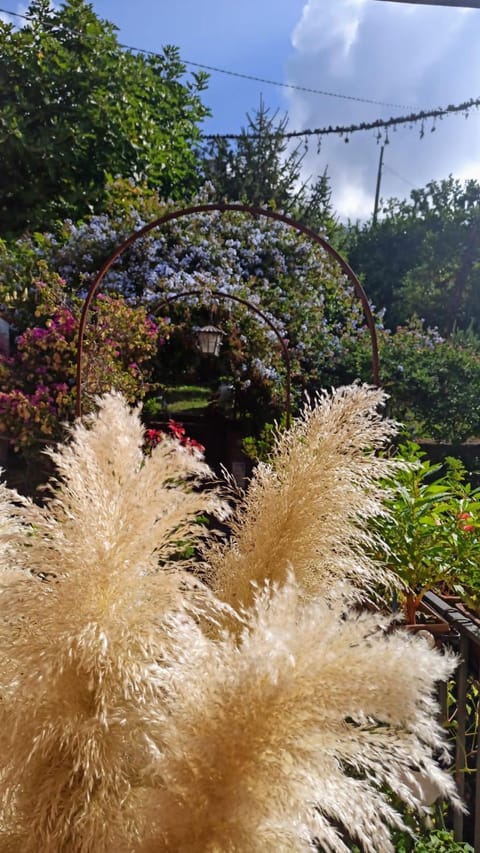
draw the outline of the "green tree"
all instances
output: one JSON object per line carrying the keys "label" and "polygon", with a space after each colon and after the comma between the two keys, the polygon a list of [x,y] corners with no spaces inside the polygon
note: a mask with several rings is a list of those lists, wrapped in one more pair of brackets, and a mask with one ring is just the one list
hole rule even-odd
{"label": "green tree", "polygon": [[260,104],[253,114],[247,113],[247,124],[233,143],[219,136],[208,144],[205,150],[203,168],[206,179],[212,182],[218,200],[239,201],[257,206],[270,205],[289,214],[313,227],[333,229],[335,224],[331,204],[331,190],[328,176],[326,171],[313,181],[303,178],[302,169],[305,153],[302,142],[292,148],[284,135],[288,126],[288,114],[279,117],[278,111],[272,112],[260,99]]}
{"label": "green tree", "polygon": [[473,180],[463,183],[451,177],[439,182],[432,181],[424,188],[412,191],[408,201],[390,200],[383,209],[383,218],[376,224],[370,221],[362,226],[353,226],[348,237],[350,261],[354,269],[362,274],[369,297],[379,306],[387,309],[387,322],[391,327],[405,322],[414,314],[421,316],[430,325],[436,325],[446,334],[456,327],[465,328],[473,321],[476,330],[480,329],[480,183]]}
{"label": "green tree", "polygon": [[120,48],[113,24],[97,18],[91,5],[83,0],[67,0],[59,10],[50,8],[48,0],[33,0],[29,7],[25,25],[19,29],[0,21],[0,141],[3,165],[0,175],[0,233],[7,234],[50,227],[52,220],[68,216],[76,220],[102,203],[107,174],[131,177],[145,176],[149,184],[170,197],[179,198],[192,193],[198,182],[198,163],[195,146],[199,139],[198,123],[209,113],[201,102],[200,93],[206,86],[206,75],[200,72],[184,83],[180,81],[185,70],[176,47],[165,47],[162,55],[145,57]]}
{"label": "green tree", "polygon": [[[454,334],[443,339],[435,329],[425,329],[418,318],[412,318],[408,324],[397,327],[394,333],[378,328],[378,338],[380,361],[380,383],[389,395],[389,411],[394,418],[401,422],[409,436],[415,438],[431,438],[437,441],[459,444],[467,439],[480,436],[480,338],[471,332]],[[370,367],[370,352],[366,339],[359,338],[344,356],[350,377],[359,376],[367,380]]]}

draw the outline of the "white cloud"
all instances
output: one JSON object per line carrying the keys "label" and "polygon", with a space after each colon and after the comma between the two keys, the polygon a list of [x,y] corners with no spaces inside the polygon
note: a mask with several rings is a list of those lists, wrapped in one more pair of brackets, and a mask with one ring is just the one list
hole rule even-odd
{"label": "white cloud", "polygon": [[350,219],[354,221],[368,218],[372,213],[372,199],[368,192],[360,185],[351,185],[341,182],[337,188],[336,199],[338,207],[342,210],[342,216],[346,219]]}
{"label": "white cloud", "polygon": [[340,55],[343,60],[348,56],[356,40],[360,23],[362,18],[363,8],[368,0],[345,0],[324,5],[318,15],[318,0],[310,0],[304,6],[301,17],[292,35],[292,43],[297,50],[309,54],[316,54],[321,50],[340,51]]}
{"label": "white cloud", "polygon": [[[293,49],[288,66],[288,82],[318,89],[356,95],[417,109],[460,102],[476,96],[480,90],[480,66],[477,59],[480,36],[480,10],[466,16],[460,9],[357,0],[307,0],[291,37]],[[390,134],[390,145],[385,151],[385,160],[396,174],[385,169],[381,195],[408,196],[408,184],[419,186],[452,173],[459,177],[478,176],[478,148],[480,141],[480,116],[473,113],[467,122],[459,115],[437,123],[435,132],[430,134],[431,122],[426,122],[424,140],[419,140],[419,129],[402,129]],[[320,156],[312,148],[304,160],[305,174],[319,174],[327,165],[332,178],[335,205],[343,216],[363,216],[372,210],[379,150],[372,132],[351,136],[348,146],[336,137],[324,137]],[[290,126],[294,129],[356,123],[410,111],[291,91],[289,98]]]}

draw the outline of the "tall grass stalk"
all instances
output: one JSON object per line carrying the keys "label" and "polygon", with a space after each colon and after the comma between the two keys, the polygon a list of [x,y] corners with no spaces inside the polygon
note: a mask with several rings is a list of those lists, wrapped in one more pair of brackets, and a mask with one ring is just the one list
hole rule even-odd
{"label": "tall grass stalk", "polygon": [[52,453],[59,475],[42,507],[3,487],[0,493],[0,843],[1,853],[249,853],[321,849],[346,853],[352,838],[366,851],[392,852],[389,827],[402,827],[401,817],[389,803],[387,788],[421,813],[424,809],[418,776],[433,779],[440,793],[456,801],[453,783],[433,758],[443,751],[443,736],[436,722],[435,683],[449,677],[455,662],[450,654],[440,655],[420,639],[401,632],[388,634],[388,618],[348,610],[347,599],[375,581],[374,567],[363,555],[368,517],[383,510],[378,482],[391,469],[376,453],[395,428],[377,414],[382,392],[356,386],[322,397],[278,444],[271,467],[261,467],[234,521],[234,535],[228,546],[208,548],[210,588],[197,578],[193,566],[177,560],[179,540],[201,541],[206,534],[196,519],[200,511],[223,512],[217,492],[199,488],[208,471],[200,456],[166,437],[147,457],[142,452],[143,430],[138,416],[114,393],[100,400],[98,414],[74,426],[71,441]]}

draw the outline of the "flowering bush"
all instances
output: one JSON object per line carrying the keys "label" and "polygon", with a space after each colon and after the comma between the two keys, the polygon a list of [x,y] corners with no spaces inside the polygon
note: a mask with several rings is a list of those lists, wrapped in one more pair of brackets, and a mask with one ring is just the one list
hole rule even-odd
{"label": "flowering bush", "polygon": [[[317,246],[281,223],[265,219],[253,219],[237,213],[196,214],[164,225],[134,243],[115,263],[104,280],[104,294],[120,293],[133,305],[141,304],[170,316],[172,333],[159,361],[158,380],[170,382],[194,381],[202,367],[191,335],[191,327],[209,322],[212,314],[226,333],[216,377],[234,385],[238,414],[249,417],[249,432],[259,432],[266,421],[278,418],[284,406],[283,380],[285,368],[277,339],[253,311],[235,303],[231,296],[247,299],[266,314],[289,344],[296,397],[301,400],[303,391],[338,385],[356,378],[372,381],[371,342],[359,301],[337,265]],[[458,442],[480,432],[480,341],[441,338],[435,330],[425,329],[417,318],[392,333],[383,327],[382,311],[374,312],[380,351],[381,382],[391,395],[391,413],[406,424],[413,434]],[[173,202],[162,202],[153,191],[129,181],[111,181],[106,211],[77,224],[66,220],[54,231],[0,246],[0,280],[5,281],[3,295],[12,295],[11,314],[21,330],[34,323],[25,319],[36,310],[31,276],[44,277],[53,269],[66,280],[68,290],[84,294],[91,277],[108,255],[133,231],[174,208]],[[198,288],[204,296],[178,298],[167,306],[168,299]],[[220,289],[227,298],[215,299],[210,291]],[[197,201],[209,201],[206,191]]]}
{"label": "flowering bush", "polygon": [[[168,432],[183,446],[193,451],[197,451],[203,453],[206,448],[194,439],[187,436],[185,428],[180,424],[172,419],[169,419],[168,426]],[[151,452],[153,448],[157,446],[164,439],[167,434],[165,431],[151,428],[145,431],[145,447],[147,452]]]}
{"label": "flowering bush", "polygon": [[[350,283],[333,260],[319,247],[297,232],[281,223],[265,219],[253,219],[238,213],[195,215],[166,224],[135,243],[107,274],[105,285],[131,298],[154,301],[198,288],[206,293],[202,299],[182,299],[169,309],[180,322],[190,310],[194,321],[201,304],[233,319],[230,332],[234,351],[241,350],[241,362],[251,368],[254,358],[273,388],[283,365],[272,347],[272,334],[262,326],[255,314],[227,299],[217,301],[210,294],[210,289],[220,289],[224,294],[245,298],[264,311],[288,341],[299,376],[320,378],[324,375],[328,384],[342,358],[344,348],[366,333],[362,309]],[[112,210],[79,226],[71,225],[64,229],[60,241],[51,245],[51,259],[57,270],[74,284],[86,283],[85,273],[99,268],[99,249],[103,259],[130,231],[173,208],[157,200],[156,208],[149,195],[147,209],[136,194],[129,208],[125,198],[123,212],[117,200]]]}
{"label": "flowering bush", "polygon": [[[167,308],[174,324],[181,325],[185,340],[183,348],[172,338],[161,369],[179,375],[192,369],[196,362],[186,326],[204,325],[213,313],[226,333],[219,372],[235,385],[237,405],[242,413],[254,410],[271,419],[283,408],[282,382],[284,366],[277,339],[253,311],[228,298],[216,299],[210,293],[216,288],[226,295],[247,299],[264,312],[288,341],[299,398],[305,386],[330,385],[349,377],[340,375],[344,351],[367,335],[361,307],[350,285],[335,262],[320,248],[284,224],[261,218],[254,219],[238,213],[197,214],[167,224],[138,240],[116,261],[104,280],[104,293],[122,293],[131,303],[155,306],[185,291],[200,289],[205,296],[178,299]],[[30,272],[31,256],[42,259],[68,282],[68,288],[83,291],[105,258],[134,230],[174,208],[172,203],[163,202],[151,191],[125,180],[110,183],[107,210],[81,223],[65,222],[54,232],[19,242],[19,267],[23,263]],[[208,201],[208,190],[197,201]]]}
{"label": "flowering bush", "polygon": [[[39,441],[54,440],[61,434],[61,424],[73,416],[75,405],[75,378],[79,308],[82,301],[67,294],[64,281],[57,276],[50,276],[49,282],[36,282],[37,305],[35,313],[38,324],[28,328],[17,338],[15,354],[10,357],[0,356],[0,374],[2,381],[0,396],[0,431],[9,438],[17,450],[32,449]],[[85,343],[84,391],[87,408],[93,395],[110,388],[118,388],[132,402],[142,398],[147,391],[152,359],[166,334],[142,307],[132,308],[120,297],[100,294],[94,307],[92,321],[88,327]]]}

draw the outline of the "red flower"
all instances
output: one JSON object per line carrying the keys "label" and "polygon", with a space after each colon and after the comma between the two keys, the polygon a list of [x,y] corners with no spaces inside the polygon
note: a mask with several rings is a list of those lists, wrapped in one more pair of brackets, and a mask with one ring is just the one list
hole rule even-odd
{"label": "red flower", "polygon": [[475,529],[475,525],[471,524],[466,524],[468,525],[464,525],[462,529],[466,532],[473,532]]}
{"label": "red flower", "polygon": [[[168,425],[169,430],[181,445],[192,450],[197,450],[203,453],[205,449],[204,446],[195,440],[186,436],[184,427],[170,418]],[[145,432],[145,443],[147,452],[151,452],[151,450],[159,444],[165,434],[162,430],[148,429]]]}
{"label": "red flower", "polygon": [[178,440],[182,441],[185,435],[185,428],[180,424],[176,422],[171,418],[168,423],[168,427],[170,431]]}
{"label": "red flower", "polygon": [[205,451],[205,447],[194,439],[190,438],[186,438],[183,442],[184,446],[188,447],[193,450],[194,449],[198,450],[203,453]]}
{"label": "red flower", "polygon": [[163,434],[161,431],[153,429],[148,429],[145,434],[145,438],[147,446],[150,449],[154,447],[162,440]]}

